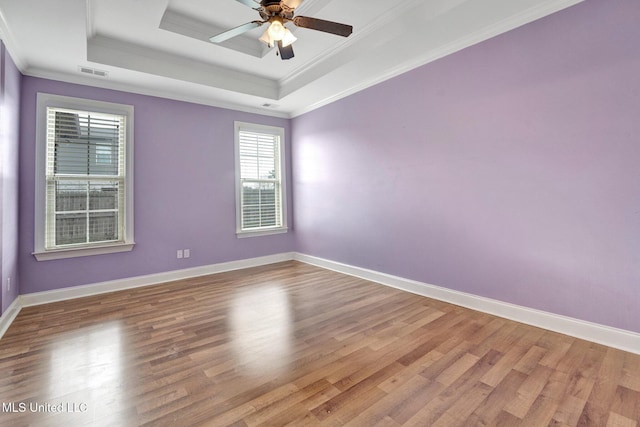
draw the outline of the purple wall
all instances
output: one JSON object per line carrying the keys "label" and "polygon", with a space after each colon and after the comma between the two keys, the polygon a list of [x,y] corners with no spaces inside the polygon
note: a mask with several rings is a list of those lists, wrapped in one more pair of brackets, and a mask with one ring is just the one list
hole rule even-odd
{"label": "purple wall", "polygon": [[[18,184],[19,120],[21,75],[9,54],[0,41],[1,66],[0,71],[0,204],[1,229],[0,233],[1,283],[0,302],[2,314],[18,295],[19,286],[18,267]],[[11,289],[7,290],[7,278],[11,278]]]}
{"label": "purple wall", "polygon": [[[4,57],[2,110],[2,310],[15,299],[18,281],[23,294],[272,254],[293,250],[458,290],[620,328],[640,332],[640,170],[636,163],[640,153],[640,28],[640,3],[630,0],[614,2],[589,1],[450,56],[290,121],[198,105],[29,77],[22,78],[8,56]],[[135,246],[134,252],[40,262],[33,258],[35,113],[37,91],[135,105]],[[235,237],[233,120],[281,126],[287,130],[290,228],[295,210],[296,233],[245,239]],[[192,258],[176,260],[175,250],[190,247]],[[10,274],[14,283],[11,293],[6,293],[6,279]]]}
{"label": "purple wall", "polygon": [[640,333],[640,80],[640,2],[631,0],[614,2],[588,1],[457,53],[292,120],[296,236],[300,252],[453,289]]}
{"label": "purple wall", "polygon": [[[295,243],[292,231],[279,235],[238,239],[235,232],[234,120],[284,127],[289,147],[289,120],[268,117],[159,98],[101,89],[29,77],[24,77],[22,91],[20,196],[20,249],[21,293],[29,293],[180,269],[291,251]],[[43,92],[133,105],[135,109],[134,182],[135,247],[132,252],[39,262],[32,256],[34,240],[34,181],[36,92]],[[176,249],[191,248],[191,258],[176,260]],[[287,146],[287,169],[290,176],[290,151]],[[292,224],[291,204],[288,213],[290,228]],[[289,189],[288,201],[293,200]]]}

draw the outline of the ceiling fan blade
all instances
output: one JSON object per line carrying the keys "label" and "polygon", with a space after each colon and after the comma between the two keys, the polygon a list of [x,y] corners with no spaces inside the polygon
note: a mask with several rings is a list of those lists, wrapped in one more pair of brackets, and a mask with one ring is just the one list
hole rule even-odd
{"label": "ceiling fan blade", "polygon": [[252,21],[219,34],[211,37],[209,40],[214,43],[219,43],[242,34],[255,28],[259,27],[264,23],[261,21]]}
{"label": "ceiling fan blade", "polygon": [[347,37],[353,32],[353,26],[314,18],[298,16],[292,20],[296,26],[316,30],[341,36]]}
{"label": "ceiling fan blade", "polygon": [[[282,4],[283,3],[288,7],[291,9],[294,9],[298,7],[304,0],[282,0]],[[239,1],[241,0],[237,0]],[[248,0],[244,0],[246,1]]]}
{"label": "ceiling fan blade", "polygon": [[249,7],[254,8],[260,6],[260,2],[259,1],[249,0],[235,0]]}
{"label": "ceiling fan blade", "polygon": [[281,40],[277,42],[279,53],[280,55],[282,60],[286,60],[290,59],[294,57],[294,54],[293,49],[291,44],[285,47],[283,47],[282,42]]}

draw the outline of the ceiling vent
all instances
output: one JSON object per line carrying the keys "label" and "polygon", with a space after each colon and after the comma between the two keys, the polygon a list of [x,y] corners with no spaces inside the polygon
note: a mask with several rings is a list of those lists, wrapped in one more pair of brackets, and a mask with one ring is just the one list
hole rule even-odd
{"label": "ceiling vent", "polygon": [[79,66],[79,71],[83,73],[88,74],[94,75],[100,77],[106,77],[108,76],[108,72],[103,70],[98,70],[93,68],[81,66]]}

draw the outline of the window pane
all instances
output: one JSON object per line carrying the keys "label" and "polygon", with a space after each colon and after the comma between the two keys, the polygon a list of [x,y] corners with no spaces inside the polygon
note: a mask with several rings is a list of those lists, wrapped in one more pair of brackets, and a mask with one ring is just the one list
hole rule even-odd
{"label": "window pane", "polygon": [[261,226],[276,226],[276,218],[275,214],[276,210],[275,185],[271,184],[262,184],[260,192],[261,218]]}
{"label": "window pane", "polygon": [[61,174],[86,175],[88,166],[87,151],[87,146],[83,143],[71,142],[67,140],[56,141],[55,148],[55,174]]}
{"label": "window pane", "polygon": [[278,210],[278,203],[277,190],[278,186],[274,183],[261,183],[245,182],[243,185],[243,228],[271,227],[280,225]]}
{"label": "window pane", "polygon": [[118,183],[93,183],[90,185],[89,204],[89,209],[93,210],[118,209]]}
{"label": "window pane", "polygon": [[103,115],[85,112],[55,111],[55,161],[54,174],[97,175],[119,175],[119,155],[121,116]]}
{"label": "window pane", "polygon": [[56,202],[55,209],[57,212],[80,211],[86,210],[87,196],[87,181],[64,181],[62,182],[56,182],[55,186],[56,190]]}
{"label": "window pane", "polygon": [[243,198],[243,228],[254,228],[260,226],[260,193],[259,184],[255,183],[244,183],[242,196]]}
{"label": "window pane", "polygon": [[248,182],[244,182],[243,185],[243,205],[259,205],[260,197],[260,186],[258,183]]}
{"label": "window pane", "polygon": [[278,143],[279,139],[276,135],[262,134],[241,131],[239,134],[239,144],[241,177],[245,179],[271,179],[276,178],[276,167]]}
{"label": "window pane", "polygon": [[114,241],[118,239],[118,217],[117,212],[101,212],[99,213],[90,213],[89,218],[89,242]]}
{"label": "window pane", "polygon": [[79,243],[86,243],[86,214],[80,213],[82,214],[56,214],[56,245],[63,245]]}
{"label": "window pane", "polygon": [[245,206],[243,209],[243,228],[253,228],[260,227],[260,219],[259,206],[255,205],[250,206]]}
{"label": "window pane", "polygon": [[113,141],[111,142],[105,142],[93,144],[90,147],[92,160],[89,166],[90,175],[118,175],[118,148],[117,141]]}

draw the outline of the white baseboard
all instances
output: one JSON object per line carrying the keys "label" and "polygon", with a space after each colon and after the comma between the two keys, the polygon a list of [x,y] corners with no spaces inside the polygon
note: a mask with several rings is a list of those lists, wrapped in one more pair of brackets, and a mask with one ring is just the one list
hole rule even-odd
{"label": "white baseboard", "polygon": [[523,323],[616,348],[640,355],[640,334],[521,306],[457,291],[329,260],[298,253],[291,252],[166,272],[73,287],[22,295],[18,296],[0,318],[0,338],[2,337],[22,308],[37,305],[128,289],[223,272],[253,267],[291,260],[295,260],[353,276],[416,294],[476,310]]}
{"label": "white baseboard", "polygon": [[292,252],[278,254],[227,262],[202,266],[140,276],[92,284],[22,295],[22,307],[26,307],[77,298],[152,285],[201,276],[252,267],[293,260],[294,256]]}
{"label": "white baseboard", "polygon": [[0,317],[0,339],[10,326],[20,311],[22,307],[22,297],[18,296],[7,309]]}
{"label": "white baseboard", "polygon": [[602,325],[534,309],[457,291],[379,272],[307,255],[296,253],[293,259],[306,263],[353,276],[423,296],[454,304],[519,322],[619,349],[640,355],[640,334],[633,332]]}
{"label": "white baseboard", "polygon": [[235,261],[226,262],[153,274],[109,281],[54,290],[21,295],[22,306],[25,307],[72,299],[140,287],[212,274],[271,264],[294,259],[294,253],[277,254]]}
{"label": "white baseboard", "polygon": [[164,283],[177,280],[230,271],[282,262],[294,259],[294,253],[291,252],[215,264],[134,277],[59,289],[20,295],[0,318],[0,339],[2,337],[20,311],[22,307],[26,307],[67,300],[111,292]]}

